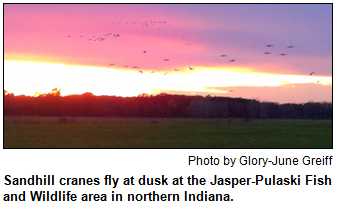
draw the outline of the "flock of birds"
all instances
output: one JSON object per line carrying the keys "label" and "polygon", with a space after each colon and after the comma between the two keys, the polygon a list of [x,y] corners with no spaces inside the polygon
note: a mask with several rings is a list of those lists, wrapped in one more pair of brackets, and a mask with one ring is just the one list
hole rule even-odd
{"label": "flock of birds", "polygon": [[[159,24],[164,24],[168,23],[164,20],[165,21],[154,21],[150,20],[152,21],[145,21],[140,23],[138,22],[111,22],[110,24],[118,25],[122,24],[131,25],[141,25],[142,28],[147,27],[156,26]],[[114,33],[110,32],[102,36],[91,36],[86,40],[94,42],[100,42],[104,41],[110,36],[117,38],[121,37],[121,33]],[[138,69],[141,68],[137,65],[123,65],[123,67],[128,68]],[[229,59],[228,62],[232,63],[234,62],[238,62],[236,58],[232,59]],[[270,55],[273,53],[269,50],[264,52],[265,55]],[[225,58],[230,57],[226,54],[221,54],[220,56],[221,58]],[[186,67],[186,69],[191,70],[191,71],[195,69],[195,67],[191,66]],[[275,46],[271,44],[268,44],[264,47],[271,48]],[[286,47],[287,49],[291,49],[295,47],[296,46],[291,45]],[[165,62],[167,62],[171,61],[169,60],[171,59],[165,58],[161,60]],[[181,70],[182,69],[173,68],[172,70],[176,72]],[[285,56],[288,54],[284,53],[280,53],[279,55],[281,56]],[[143,74],[144,74],[144,70],[139,70],[138,73]],[[142,53],[144,54],[148,53],[148,50],[143,50]],[[115,66],[115,63],[110,63],[109,66]],[[163,73],[163,75],[167,75],[170,71]],[[311,76],[316,72],[312,72],[308,75]],[[189,43],[186,43],[186,45],[190,46],[193,44]],[[68,34],[67,38],[71,38],[73,36],[69,35]],[[151,74],[156,72],[153,70],[149,72],[151,73]],[[78,37],[82,38],[85,36],[81,35]],[[156,29],[160,29],[163,27],[161,26]],[[320,80],[316,82],[319,84]],[[177,31],[173,32],[176,33]],[[184,39],[184,37],[181,38]]]}
{"label": "flock of birds", "polygon": [[[282,56],[286,56],[288,54],[283,53],[279,54]],[[290,48],[288,49],[293,48],[296,46],[289,46],[286,48]],[[270,52],[266,52],[263,54],[268,54],[268,55],[273,53]],[[272,47],[275,45],[266,45],[266,47]]]}
{"label": "flock of birds", "polygon": [[[112,32],[108,33],[103,36],[92,36],[87,40],[89,41],[96,42],[94,41],[100,42],[104,41],[109,37],[107,36],[112,36],[115,38],[117,38],[121,36],[119,33],[114,33],[114,35]],[[140,24],[142,28],[147,27],[155,26],[159,24],[163,24],[168,23],[164,20],[165,21],[155,21],[149,20],[151,21],[145,21],[141,23]],[[112,24],[119,25],[124,23],[125,24],[136,25],[140,23],[136,22],[119,22],[115,21],[117,22],[113,22],[109,23]],[[140,68],[140,67],[136,65],[132,66],[133,65],[124,65],[123,67],[127,68],[131,68],[135,69]],[[165,62],[167,62],[171,60],[167,58],[166,58],[162,60]],[[188,66],[189,71],[190,70],[194,70],[194,67]],[[141,70],[137,71],[141,74],[142,74],[145,72]],[[109,66],[115,66],[115,63],[110,63]],[[186,43],[187,46],[191,46],[193,44],[189,43]],[[144,55],[145,54],[149,51],[146,50],[143,50]],[[180,71],[180,69],[173,69],[173,71]],[[71,38],[72,37],[71,35],[67,35],[67,38]],[[170,72],[166,72],[162,75],[166,75]],[[78,37],[82,38],[85,36],[81,35]],[[232,59],[234,60],[230,60],[230,62],[234,62],[236,60]],[[155,73],[155,71],[151,71],[150,74]],[[159,29],[161,29],[161,27],[156,28]],[[184,37],[181,38],[184,39]],[[177,32],[176,30],[175,33]]]}

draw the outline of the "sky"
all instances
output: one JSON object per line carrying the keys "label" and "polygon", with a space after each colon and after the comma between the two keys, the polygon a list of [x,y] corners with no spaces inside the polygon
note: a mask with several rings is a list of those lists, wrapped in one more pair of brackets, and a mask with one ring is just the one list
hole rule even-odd
{"label": "sky", "polygon": [[97,95],[136,96],[143,93],[155,95],[162,93],[188,95],[239,97],[281,103],[332,102],[332,4],[326,4],[4,4],[4,89],[15,95],[35,96],[50,92],[55,88],[60,89],[62,96],[90,92]]}

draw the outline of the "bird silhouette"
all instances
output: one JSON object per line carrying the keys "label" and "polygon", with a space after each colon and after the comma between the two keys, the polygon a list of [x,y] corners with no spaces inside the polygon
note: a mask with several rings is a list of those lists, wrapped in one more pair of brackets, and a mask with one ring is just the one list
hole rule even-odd
{"label": "bird silhouette", "polygon": [[314,72],[312,72],[308,75],[310,76],[316,73]]}
{"label": "bird silhouette", "polygon": [[281,53],[283,54],[279,54],[282,56],[286,56],[288,54]]}
{"label": "bird silhouette", "polygon": [[191,70],[195,69],[189,66],[189,69]]}
{"label": "bird silhouette", "polygon": [[294,46],[289,46],[286,48],[294,48]]}
{"label": "bird silhouette", "polygon": [[273,47],[273,45],[266,45],[266,47]]}
{"label": "bird silhouette", "polygon": [[228,61],[230,62],[235,62],[236,60],[235,59],[231,59],[231,60]]}
{"label": "bird silhouette", "polygon": [[179,69],[174,69],[174,71],[179,71]]}
{"label": "bird silhouette", "polygon": [[162,61],[169,61],[169,59],[165,59]]}
{"label": "bird silhouette", "polygon": [[114,37],[119,37],[121,35],[119,34],[114,34]]}
{"label": "bird silhouette", "polygon": [[272,54],[270,52],[266,52],[263,54]]}
{"label": "bird silhouette", "polygon": [[219,55],[222,57],[227,57],[227,55]]}

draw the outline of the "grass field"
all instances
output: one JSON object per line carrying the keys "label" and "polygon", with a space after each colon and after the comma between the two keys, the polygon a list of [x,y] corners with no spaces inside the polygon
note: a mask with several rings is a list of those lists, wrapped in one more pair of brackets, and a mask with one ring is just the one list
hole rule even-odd
{"label": "grass field", "polygon": [[179,118],[102,118],[80,117],[4,117],[4,148],[332,148],[332,121],[275,120],[257,120],[245,121],[241,119],[201,119]]}

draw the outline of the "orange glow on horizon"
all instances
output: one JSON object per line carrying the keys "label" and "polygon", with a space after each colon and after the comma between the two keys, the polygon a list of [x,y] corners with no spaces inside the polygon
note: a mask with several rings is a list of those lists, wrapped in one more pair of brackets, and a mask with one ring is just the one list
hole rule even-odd
{"label": "orange glow on horizon", "polygon": [[259,87],[274,86],[274,87],[292,84],[293,88],[298,84],[332,85],[332,78],[327,76],[289,75],[268,74],[256,73],[252,69],[240,67],[234,67],[226,68],[226,71],[220,68],[216,68],[210,69],[204,66],[193,66],[193,70],[187,69],[181,69],[178,71],[154,71],[151,69],[141,69],[143,73],[139,73],[140,69],[121,69],[109,67],[103,68],[83,66],[72,66],[59,64],[5,61],[5,89],[11,91],[16,95],[37,96],[42,96],[48,94],[40,92],[48,92],[51,94],[63,96],[70,95],[78,95],[89,92],[96,96],[105,95],[110,95],[128,97],[137,96],[144,93],[149,95],[163,93],[175,92],[179,94],[193,95],[197,93],[203,92],[207,94],[217,95],[222,94],[240,96],[240,94],[233,90],[234,87]]}

